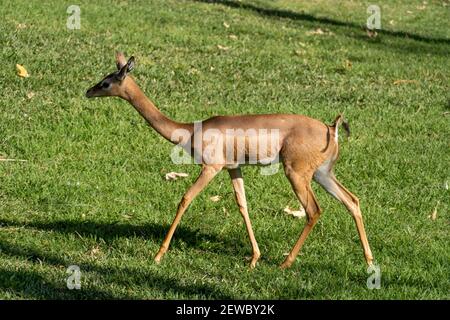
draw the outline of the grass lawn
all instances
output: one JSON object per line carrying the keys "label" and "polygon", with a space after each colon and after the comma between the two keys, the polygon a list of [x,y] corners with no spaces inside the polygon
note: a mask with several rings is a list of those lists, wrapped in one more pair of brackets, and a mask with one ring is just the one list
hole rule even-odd
{"label": "grass lawn", "polygon": [[[383,30],[375,37],[369,37],[364,29],[369,1],[226,1],[219,3],[199,1],[76,1],[81,9],[81,29],[67,30],[67,2],[16,0],[0,5],[0,95],[0,157],[20,161],[0,161],[0,299],[175,299],[182,298],[205,299],[450,299],[449,143],[450,139],[450,1],[379,1]],[[251,255],[250,243],[234,199],[228,173],[222,172],[192,203],[175,234],[169,251],[159,266],[152,261],[175,214],[177,203],[200,171],[197,165],[174,165],[169,157],[173,146],[153,131],[132,107],[122,100],[113,98],[89,100],[84,97],[85,90],[115,68],[114,54],[117,49],[136,57],[135,80],[166,115],[178,121],[194,121],[220,114],[265,113],[301,113],[329,123],[342,111],[351,124],[352,136],[347,140],[342,134],[340,159],[335,169],[339,179],[360,198],[367,233],[377,265],[381,271],[381,289],[369,290],[366,285],[368,275],[354,221],[343,207],[316,184],[312,185],[324,212],[292,268],[282,271],[278,267],[299,236],[305,221],[283,213],[283,207],[300,207],[282,170],[272,176],[262,176],[258,167],[243,168],[250,214],[262,257],[256,269],[250,271],[246,257]],[[66,289],[67,267],[78,264],[82,273],[80,290]],[[187,172],[189,177],[169,182],[163,176],[170,171]],[[16,76],[15,64],[22,64],[30,74],[29,79]],[[218,203],[209,199],[220,194]]]}

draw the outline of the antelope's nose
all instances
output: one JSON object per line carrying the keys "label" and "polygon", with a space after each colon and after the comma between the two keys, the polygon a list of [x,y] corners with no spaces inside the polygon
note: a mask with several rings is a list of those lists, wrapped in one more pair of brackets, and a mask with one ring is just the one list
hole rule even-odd
{"label": "antelope's nose", "polygon": [[90,89],[86,91],[85,95],[88,99],[89,98],[92,96],[91,93],[91,89]]}

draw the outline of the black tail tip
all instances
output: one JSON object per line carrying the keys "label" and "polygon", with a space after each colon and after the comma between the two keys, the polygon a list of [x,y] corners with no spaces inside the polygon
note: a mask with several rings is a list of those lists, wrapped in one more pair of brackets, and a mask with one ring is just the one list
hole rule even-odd
{"label": "black tail tip", "polygon": [[345,121],[345,119],[342,123],[342,125],[347,134],[347,137],[351,136],[350,135],[350,129],[348,121]]}

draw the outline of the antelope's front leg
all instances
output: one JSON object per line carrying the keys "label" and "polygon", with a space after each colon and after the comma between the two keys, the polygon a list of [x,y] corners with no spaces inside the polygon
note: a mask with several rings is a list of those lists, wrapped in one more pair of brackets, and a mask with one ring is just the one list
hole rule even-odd
{"label": "antelope's front leg", "polygon": [[162,257],[167,251],[174,233],[184,213],[189,205],[196,196],[202,191],[221,169],[209,166],[204,166],[200,175],[197,179],[195,183],[190,187],[183,197],[178,207],[176,216],[161,246],[155,258],[155,262],[159,263]]}
{"label": "antelope's front leg", "polygon": [[257,262],[260,257],[260,253],[258,245],[253,232],[247,208],[247,204],[245,194],[244,184],[240,168],[239,168],[229,170],[230,177],[231,177],[237,203],[239,207],[240,212],[243,217],[251,243],[253,252],[252,259],[250,264],[250,268],[255,268]]}

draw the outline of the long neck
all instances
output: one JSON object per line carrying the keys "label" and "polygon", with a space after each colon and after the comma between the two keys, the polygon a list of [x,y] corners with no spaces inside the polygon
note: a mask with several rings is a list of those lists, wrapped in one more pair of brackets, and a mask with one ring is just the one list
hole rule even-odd
{"label": "long neck", "polygon": [[126,97],[123,98],[134,106],[134,107],[149,124],[153,128],[162,136],[169,141],[173,143],[180,143],[180,135],[184,132],[175,130],[184,130],[192,134],[193,130],[193,124],[185,123],[180,123],[172,120],[165,116],[147,97],[137,85],[133,82],[130,86],[130,89],[126,91]]}

